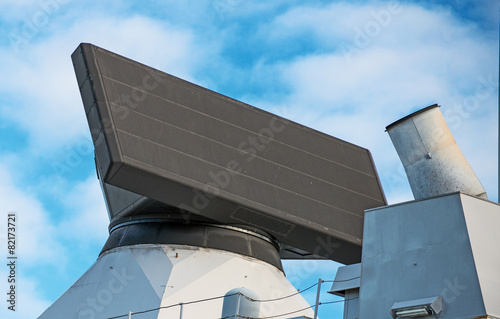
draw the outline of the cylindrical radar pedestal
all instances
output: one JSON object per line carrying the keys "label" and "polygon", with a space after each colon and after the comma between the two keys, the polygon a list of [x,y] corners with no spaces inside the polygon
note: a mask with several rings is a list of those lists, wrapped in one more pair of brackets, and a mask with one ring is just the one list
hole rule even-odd
{"label": "cylindrical radar pedestal", "polygon": [[[132,319],[148,318],[153,319],[180,318],[184,319],[221,318],[221,311],[237,311],[241,315],[256,317],[277,317],[295,310],[305,309],[296,314],[312,318],[312,311],[307,303],[286,278],[282,270],[278,250],[273,240],[261,233],[235,226],[200,224],[189,225],[158,220],[145,219],[126,222],[112,228],[110,236],[95,264],[49,308],[38,319],[67,318],[108,318],[127,317],[130,312]],[[234,289],[242,294],[239,301],[230,297]],[[279,300],[274,300],[278,297],[286,297]]]}
{"label": "cylindrical radar pedestal", "polygon": [[403,164],[415,199],[421,199],[453,192],[459,192],[487,199],[486,192],[462,153],[458,147],[446,123],[438,105],[433,105],[411,114],[387,126],[387,131]]}
{"label": "cylindrical radar pedestal", "polygon": [[203,223],[189,223],[173,222],[167,219],[163,220],[158,218],[153,219],[139,219],[127,221],[117,225],[111,228],[109,237],[101,252],[101,255],[118,247],[137,245],[155,244],[160,245],[164,244],[169,245],[182,245],[220,250],[226,251],[261,260],[275,267],[281,271],[283,270],[279,253],[279,245],[269,236],[263,232],[235,226]]}

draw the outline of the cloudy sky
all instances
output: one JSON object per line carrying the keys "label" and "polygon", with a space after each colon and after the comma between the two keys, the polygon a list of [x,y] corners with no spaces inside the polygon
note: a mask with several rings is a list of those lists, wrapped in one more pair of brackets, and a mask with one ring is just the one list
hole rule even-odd
{"label": "cloudy sky", "polygon": [[[190,1],[157,0],[141,1],[0,0],[0,264],[6,264],[7,213],[16,212],[18,219],[18,303],[16,313],[8,311],[6,302],[0,302],[0,317],[18,319],[36,318],[91,266],[107,237],[108,220],[94,167],[93,148],[70,57],[80,42],[89,42],[229,96],[369,149],[373,155],[388,201],[394,203],[413,199],[401,164],[385,130],[388,124],[421,108],[438,102],[460,147],[493,201],[497,201],[498,85],[498,23],[500,0],[357,1],[295,0],[254,1],[232,0]],[[338,265],[333,262],[286,262],[286,270],[296,288],[305,288],[321,278],[332,281]],[[341,318],[342,303],[320,307],[321,318]],[[7,266],[0,268],[0,292],[7,292]],[[333,301],[335,297],[322,293],[322,301]],[[313,303],[315,291],[308,291],[306,298]]]}

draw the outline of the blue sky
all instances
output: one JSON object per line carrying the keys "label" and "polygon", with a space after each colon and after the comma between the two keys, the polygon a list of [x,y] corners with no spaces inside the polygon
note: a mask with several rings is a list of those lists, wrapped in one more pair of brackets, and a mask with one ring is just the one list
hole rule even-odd
{"label": "blue sky", "polygon": [[[19,297],[17,313],[7,312],[7,303],[0,303],[0,318],[35,318],[92,265],[107,237],[107,215],[95,172],[92,145],[70,57],[80,42],[89,42],[211,89],[369,149],[373,155],[388,201],[394,203],[413,199],[404,172],[385,130],[388,124],[420,108],[436,103],[440,104],[454,137],[488,193],[491,200],[497,201],[498,20],[500,0],[415,1],[251,1],[235,0],[189,1],[139,1],[1,0],[0,5],[0,194],[1,203],[0,244],[6,247],[6,213],[13,211],[18,215]],[[320,278],[333,280],[338,264],[328,261],[285,262],[288,275],[297,288],[308,287]],[[341,318],[342,303],[320,307],[321,318]],[[7,268],[0,267],[0,291],[6,291]],[[307,299],[313,303],[315,292],[306,292]],[[337,300],[323,292],[322,301]],[[6,260],[5,249],[0,247],[2,261]]]}

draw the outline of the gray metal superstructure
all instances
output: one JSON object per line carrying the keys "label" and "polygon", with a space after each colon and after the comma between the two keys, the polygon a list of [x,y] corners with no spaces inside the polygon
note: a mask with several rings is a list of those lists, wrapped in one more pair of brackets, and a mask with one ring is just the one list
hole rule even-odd
{"label": "gray metal superstructure", "polygon": [[437,318],[500,318],[500,233],[498,229],[500,225],[500,205],[462,193],[453,193],[427,199],[398,204],[366,211],[365,222],[361,280],[359,318],[391,318],[389,312],[394,303],[441,296],[443,301],[443,309]]}
{"label": "gray metal superstructure", "polygon": [[[346,296],[344,319],[358,319],[435,318],[452,319],[500,318],[500,205],[487,200],[486,193],[456,144],[437,105],[433,105],[413,113],[388,126],[387,129],[405,169],[416,200],[367,210],[365,214],[363,252],[359,272],[354,271],[358,265],[351,265],[340,268],[330,292]],[[360,297],[349,300],[349,295]]]}

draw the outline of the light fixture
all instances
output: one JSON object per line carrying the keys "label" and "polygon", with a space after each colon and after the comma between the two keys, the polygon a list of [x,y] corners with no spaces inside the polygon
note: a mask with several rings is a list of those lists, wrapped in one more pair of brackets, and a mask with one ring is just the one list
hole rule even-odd
{"label": "light fixture", "polygon": [[396,314],[397,318],[412,318],[416,317],[427,316],[431,314],[431,313],[427,307],[421,307],[417,308],[404,310],[400,310],[396,311]]}
{"label": "light fixture", "polygon": [[401,318],[414,318],[433,315],[431,316],[437,317],[442,310],[442,299],[441,295],[436,297],[433,297],[411,300],[395,302],[391,308],[390,313],[394,319]]}

